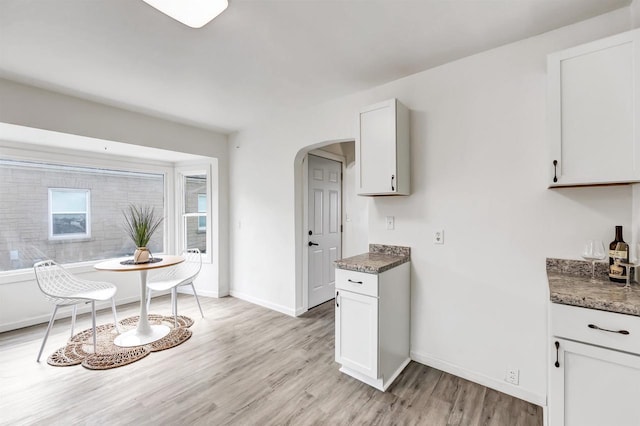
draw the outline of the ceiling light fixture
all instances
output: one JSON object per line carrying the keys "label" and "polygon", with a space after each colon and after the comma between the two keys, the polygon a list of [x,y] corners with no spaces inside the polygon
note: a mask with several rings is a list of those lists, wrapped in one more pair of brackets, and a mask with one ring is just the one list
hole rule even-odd
{"label": "ceiling light fixture", "polygon": [[228,0],[142,0],[146,3],[174,19],[192,28],[200,28],[212,20],[226,9],[228,5]]}

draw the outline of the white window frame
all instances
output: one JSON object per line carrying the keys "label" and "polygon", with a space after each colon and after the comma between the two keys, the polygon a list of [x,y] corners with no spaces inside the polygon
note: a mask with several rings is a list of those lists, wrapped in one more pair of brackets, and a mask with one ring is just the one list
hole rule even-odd
{"label": "white window frame", "polygon": [[[99,155],[80,150],[63,148],[51,148],[44,146],[35,146],[25,149],[25,144],[0,139],[0,146],[2,153],[2,158],[14,161],[24,161],[41,163],[55,166],[101,168],[126,172],[155,173],[164,175],[165,186],[164,184],[165,209],[163,213],[166,217],[163,222],[164,230],[163,253],[153,253],[159,255],[170,253],[175,253],[177,244],[174,232],[177,221],[168,213],[175,210],[174,190],[175,186],[174,177],[174,163],[164,161],[144,159],[136,157],[115,156],[100,154]],[[33,268],[4,271],[0,271],[0,284],[28,281],[33,279]],[[94,271],[93,265],[106,259],[65,264],[68,270],[74,272],[87,272]],[[65,135],[71,139],[78,138],[74,135]],[[46,135],[49,132],[43,131]]]}
{"label": "white window frame", "polygon": [[[91,213],[90,190],[88,189],[74,188],[48,188],[48,214],[49,236],[49,240],[54,240],[91,239]],[[53,229],[53,222],[54,224],[53,215],[56,214],[86,214],[86,229],[85,233],[61,234],[54,234]],[[63,192],[68,192],[85,193],[85,212],[76,211],[54,212],[53,209],[53,199],[54,193],[60,193]]]}
{"label": "white window frame", "polygon": [[[197,209],[199,214],[198,221],[198,231],[201,232],[206,232],[207,227],[206,214],[208,209],[206,207],[207,202],[208,198],[206,193],[199,193],[197,194],[198,202],[197,200],[198,205]],[[205,209],[203,212],[200,208],[200,201],[201,197],[205,197]],[[200,218],[205,218],[205,225],[201,226]]]}
{"label": "white window frame", "polygon": [[214,227],[212,212],[218,211],[214,207],[218,196],[212,193],[213,184],[212,179],[213,175],[211,162],[198,162],[196,163],[184,164],[176,165],[175,171],[176,197],[175,201],[176,211],[176,239],[179,252],[188,249],[187,244],[186,222],[185,219],[189,217],[201,217],[202,213],[186,213],[185,198],[185,177],[197,175],[206,175],[206,192],[207,202],[205,239],[206,243],[206,252],[202,257],[204,263],[213,263],[214,255],[213,248],[213,241],[217,239],[217,231]]}

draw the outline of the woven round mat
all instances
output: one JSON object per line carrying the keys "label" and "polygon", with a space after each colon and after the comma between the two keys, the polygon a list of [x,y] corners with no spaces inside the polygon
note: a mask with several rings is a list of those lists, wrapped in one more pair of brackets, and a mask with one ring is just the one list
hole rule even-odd
{"label": "woven round mat", "polygon": [[[165,325],[170,327],[170,332],[164,337],[146,345],[130,347],[122,347],[114,345],[114,339],[120,334],[115,328],[114,324],[101,325],[96,327],[96,338],[97,354],[93,350],[93,333],[91,328],[76,334],[69,339],[67,345],[57,350],[48,358],[47,363],[53,366],[69,366],[81,364],[87,369],[101,370],[115,368],[129,364],[143,358],[151,353],[171,348],[181,344],[190,338],[193,333],[188,328],[193,324],[193,320],[185,316],[177,316],[177,328],[174,323],[174,317],[152,314],[148,314],[148,320],[153,325]],[[133,329],[137,326],[139,315],[119,321],[119,331],[124,332]]]}

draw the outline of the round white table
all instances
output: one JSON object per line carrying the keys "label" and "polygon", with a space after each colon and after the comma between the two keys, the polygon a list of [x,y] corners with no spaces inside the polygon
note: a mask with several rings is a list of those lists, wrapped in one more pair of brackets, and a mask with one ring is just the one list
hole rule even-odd
{"label": "round white table", "polygon": [[185,258],[181,256],[163,255],[161,261],[152,263],[134,264],[124,264],[121,262],[131,261],[131,258],[124,258],[108,260],[94,265],[95,270],[121,272],[140,271],[140,318],[136,328],[118,335],[114,341],[115,345],[122,347],[129,347],[142,345],[150,343],[160,339],[167,335],[170,331],[170,327],[163,325],[151,325],[148,320],[146,300],[147,296],[147,270],[167,267],[184,262]]}

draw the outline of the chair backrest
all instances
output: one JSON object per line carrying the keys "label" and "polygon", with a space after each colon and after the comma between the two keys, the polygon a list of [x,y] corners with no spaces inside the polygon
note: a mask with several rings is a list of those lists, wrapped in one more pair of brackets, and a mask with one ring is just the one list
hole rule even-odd
{"label": "chair backrest", "polygon": [[196,278],[200,271],[202,266],[202,258],[200,250],[197,248],[192,248],[184,251],[182,255],[185,257],[185,261],[177,266],[182,266],[182,271],[184,275],[190,277],[192,280]]}
{"label": "chair backrest", "polygon": [[52,302],[58,304],[68,299],[68,295],[74,291],[83,289],[84,286],[59,264],[52,260],[46,260],[35,263],[33,267],[34,269],[37,283],[40,289],[47,299]]}
{"label": "chair backrest", "polygon": [[185,261],[174,266],[160,269],[152,270],[149,272],[148,281],[150,282],[177,279],[181,279],[184,284],[192,282],[198,275],[201,269],[202,263],[202,258],[200,250],[196,248],[192,248],[184,251],[181,255],[185,257]]}

